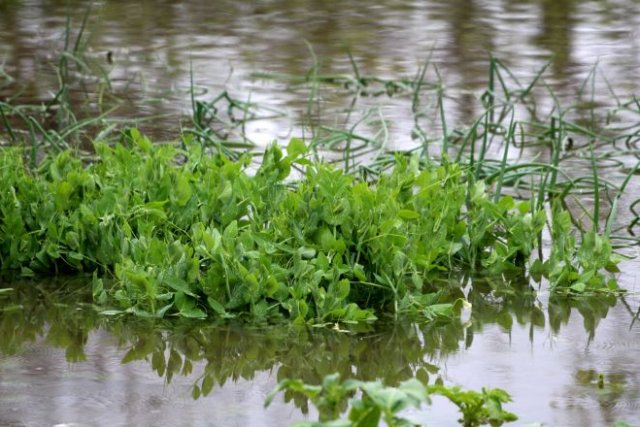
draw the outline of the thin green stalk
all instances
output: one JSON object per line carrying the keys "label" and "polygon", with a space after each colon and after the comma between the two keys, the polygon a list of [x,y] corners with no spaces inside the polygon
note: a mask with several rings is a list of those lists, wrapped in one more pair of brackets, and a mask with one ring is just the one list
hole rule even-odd
{"label": "thin green stalk", "polygon": [[604,235],[608,238],[611,234],[611,230],[617,216],[618,203],[632,177],[635,175],[640,168],[640,161],[635,166],[627,175],[615,197],[613,201],[611,209],[607,217],[605,225],[605,230]]}
{"label": "thin green stalk", "polygon": [[557,178],[557,171],[559,167],[560,159],[560,154],[562,150],[562,146],[564,137],[563,126],[562,124],[563,122],[561,117],[556,120],[556,118],[552,118],[552,164],[553,168],[551,171],[551,177],[549,185],[550,190],[549,197],[551,197],[551,191],[555,191]]}
{"label": "thin green stalk", "polygon": [[88,20],[91,13],[91,3],[89,3],[89,5],[83,17],[83,20],[77,37],[74,46],[73,50],[73,54],[76,55],[80,52],[80,43],[81,43],[84,32],[87,27]]}
{"label": "thin green stalk", "polygon": [[[500,69],[508,70],[508,68],[504,66],[501,61],[496,58],[492,58],[496,64],[494,68],[495,79],[497,79],[499,83],[505,97],[506,101],[509,101],[511,97],[511,92],[508,87],[500,71]],[[519,83],[513,74],[509,72],[508,73],[516,82],[519,86]],[[495,98],[494,101],[495,103]]]}
{"label": "thin green stalk", "polygon": [[599,229],[600,198],[599,177],[597,171],[597,166],[593,149],[593,145],[590,140],[589,144],[591,159],[591,163],[593,176],[594,186],[594,209],[593,218],[594,216],[593,225],[593,232],[597,233]]}
{"label": "thin green stalk", "polygon": [[318,102],[317,107],[319,110],[319,103],[317,98],[318,86],[317,78],[318,74],[319,64],[313,48],[309,42],[305,39],[305,43],[308,49],[312,59],[312,65],[307,74],[307,82],[310,83],[310,91],[307,103],[307,111],[306,113],[309,127],[310,127],[312,140],[316,136],[315,127],[313,124],[312,113],[312,107],[314,102]]}
{"label": "thin green stalk", "polygon": [[441,158],[448,157],[448,142],[449,142],[446,118],[444,110],[444,89],[443,82],[441,76],[437,67],[434,67],[439,83],[437,92],[438,100],[438,105],[441,122],[442,132],[443,137]]}
{"label": "thin green stalk", "polygon": [[482,138],[482,145],[478,157],[478,167],[475,168],[475,175],[474,173],[475,180],[478,180],[489,143],[489,128],[493,125],[494,121],[495,85],[496,62],[495,58],[491,57],[489,71],[489,75],[488,88],[485,94],[486,101],[485,102],[484,126]]}
{"label": "thin green stalk", "polygon": [[496,60],[492,55],[491,57],[489,67],[489,77],[487,95],[487,107],[490,112],[490,122],[493,123],[494,121],[493,108],[495,100],[495,82],[496,64]]}
{"label": "thin green stalk", "polygon": [[15,143],[17,139],[15,134],[13,131],[12,127],[7,118],[5,114],[5,104],[0,102],[0,117],[2,120],[3,125],[9,134],[10,137],[12,142]]}
{"label": "thin green stalk", "polygon": [[420,92],[423,85],[427,69],[430,61],[432,51],[429,55],[423,64],[419,67],[414,85],[414,90],[412,96],[412,110],[414,125],[412,132],[415,132],[419,139],[422,145],[422,153],[423,157],[428,158],[429,154],[428,139],[425,132],[420,125],[419,120],[421,115],[419,111],[420,105]]}
{"label": "thin green stalk", "polygon": [[540,79],[544,73],[551,63],[551,61],[548,61],[536,74],[530,83],[519,96],[521,100],[528,95],[537,84]]}
{"label": "thin green stalk", "polygon": [[502,160],[500,166],[500,170],[499,174],[496,188],[494,198],[496,204],[500,199],[504,176],[505,170],[507,166],[508,155],[510,142],[514,137],[516,122],[515,124],[514,119],[512,115],[512,119],[508,134],[504,142],[504,148]]}
{"label": "thin green stalk", "polygon": [[[478,154],[477,166],[475,166],[475,172],[474,174],[475,180],[478,180],[484,161],[489,143],[489,128],[491,123],[493,123],[489,117],[493,117],[493,108],[491,107],[484,113],[484,126],[482,138],[482,142],[480,150]],[[476,152],[475,151],[475,140],[472,144],[472,153]],[[472,158],[473,160],[473,153]]]}

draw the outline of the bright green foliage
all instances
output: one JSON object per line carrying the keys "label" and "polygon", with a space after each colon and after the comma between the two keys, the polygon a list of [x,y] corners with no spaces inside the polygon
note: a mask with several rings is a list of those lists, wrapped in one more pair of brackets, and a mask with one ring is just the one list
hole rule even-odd
{"label": "bright green foliage", "polygon": [[614,253],[609,239],[592,231],[584,232],[581,240],[578,244],[569,213],[554,205],[553,210],[553,219],[551,229],[552,244],[550,258],[543,263],[539,261],[535,262],[532,267],[532,275],[543,275],[549,279],[553,291],[558,293],[577,294],[583,294],[587,292],[621,292],[614,278],[608,280],[602,272],[604,270],[612,272],[618,272],[617,265],[623,258]]}
{"label": "bright green foliage", "polygon": [[[206,154],[200,146],[185,140],[186,150],[152,143],[134,129],[124,139],[131,147],[96,144],[97,159],[86,166],[69,151],[45,159],[34,172],[25,167],[18,149],[0,150],[0,259],[3,270],[21,270],[22,274],[49,274],[60,271],[113,273],[116,282],[111,287],[94,278],[95,301],[116,306],[118,310],[156,318],[169,314],[192,318],[246,316],[258,322],[285,317],[295,322],[359,322],[372,320],[381,314],[406,314],[431,320],[454,317],[461,304],[433,280],[443,273],[472,268],[499,273],[513,269],[523,271],[544,223],[544,213],[508,197],[492,203],[481,182],[469,185],[461,168],[453,163],[424,168],[416,159],[397,158],[395,169],[371,183],[322,163],[308,162],[303,141],[292,139],[286,157],[276,145],[267,150],[257,173],[247,172],[249,157],[233,162],[222,155]],[[293,163],[307,171],[297,182],[289,179]],[[596,258],[583,268],[596,272],[600,265]]]}
{"label": "bright green foliage", "polygon": [[469,258],[478,263],[484,268],[497,273],[512,270],[518,270],[527,262],[534,248],[537,237],[542,231],[545,225],[546,216],[543,210],[535,210],[530,201],[521,201],[517,202],[510,196],[503,197],[498,203],[494,203],[488,196],[483,181],[477,181],[470,191],[470,222],[468,234],[470,254]]}
{"label": "bright green foliage", "polygon": [[297,393],[301,394],[310,400],[319,411],[319,416],[321,421],[328,421],[336,419],[346,408],[346,402],[347,398],[351,397],[362,383],[354,380],[341,382],[338,374],[326,375],[321,386],[316,386],[310,385],[301,380],[284,379],[280,382],[276,388],[266,397],[265,406],[268,406],[276,395],[282,391]]}
{"label": "bright green foliage", "polygon": [[503,424],[517,420],[517,415],[503,410],[502,405],[511,401],[509,394],[503,390],[499,389],[484,389],[480,392],[469,390],[462,390],[458,387],[446,387],[442,385],[434,385],[428,387],[430,394],[438,394],[447,398],[458,407],[462,415],[460,423],[466,427],[474,427],[489,424],[493,426],[499,426]]}
{"label": "bright green foliage", "polygon": [[[397,387],[385,387],[379,382],[366,382],[354,380],[347,380],[341,383],[339,375],[333,374],[325,377],[321,386],[314,386],[306,384],[300,380],[283,380],[278,385],[267,397],[265,406],[269,405],[277,393],[284,391],[298,393],[309,399],[318,410],[320,418],[318,422],[305,422],[296,424],[297,426],[318,427],[341,426],[364,427],[376,427],[383,420],[388,427],[410,426],[415,425],[399,413],[408,408],[418,408],[424,403],[429,403],[427,388],[415,378],[403,382]],[[359,391],[363,394],[361,398],[354,398],[347,404],[347,399]],[[347,406],[349,410],[347,419],[340,419],[340,414],[347,410]]]}
{"label": "bright green foliage", "polygon": [[[402,415],[403,411],[409,408],[419,408],[424,404],[430,404],[429,393],[442,395],[459,407],[463,415],[459,422],[466,427],[472,427],[489,424],[493,426],[499,426],[505,423],[517,420],[517,416],[502,409],[502,404],[511,401],[510,396],[504,391],[499,389],[485,390],[481,392],[462,390],[458,387],[446,387],[442,385],[426,386],[416,379],[407,380],[394,387],[385,386],[379,381],[366,382],[354,380],[348,380],[341,382],[338,374],[327,375],[320,386],[309,385],[300,380],[287,379],[280,382],[276,388],[269,394],[265,402],[265,406],[269,405],[277,394],[282,391],[300,394],[309,399],[319,412],[319,421],[298,423],[297,427],[333,427],[337,426],[354,427],[378,427],[381,422],[390,427],[415,426],[414,422]],[[347,419],[339,416],[348,410]],[[358,397],[353,397],[359,391]],[[347,403],[349,396],[351,400]]]}

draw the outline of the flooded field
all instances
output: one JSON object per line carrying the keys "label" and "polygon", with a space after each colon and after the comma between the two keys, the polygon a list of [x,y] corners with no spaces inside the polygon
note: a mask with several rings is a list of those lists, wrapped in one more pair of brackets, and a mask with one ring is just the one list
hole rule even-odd
{"label": "flooded field", "polygon": [[[90,296],[80,290],[70,293],[66,283],[24,286],[16,295],[2,297],[0,379],[0,424],[9,426],[76,425],[100,426],[107,425],[281,426],[316,415],[304,399],[285,402],[280,398],[265,410],[263,400],[282,378],[293,376],[315,384],[332,372],[364,380],[379,379],[393,385],[419,372],[467,387],[480,388],[488,385],[509,390],[514,400],[507,408],[520,416],[517,426],[539,422],[545,425],[580,426],[613,425],[618,419],[635,420],[640,409],[640,379],[637,368],[640,332],[637,321],[639,299],[594,298],[568,304],[529,295],[515,296],[487,289],[469,295],[475,309],[467,320],[442,326],[401,323],[379,327],[356,335],[315,328],[253,328],[186,322],[169,325],[142,320],[114,320],[97,314],[93,308],[80,300],[90,301]],[[454,406],[436,397],[432,406],[412,415],[426,425],[455,426],[458,415]],[[208,391],[206,396],[192,399],[194,385]],[[597,385],[601,374],[605,383]]]}
{"label": "flooded field", "polygon": [[[291,132],[299,133],[309,95],[308,87],[293,87],[255,77],[256,72],[305,76],[313,65],[312,48],[323,74],[353,74],[350,52],[361,75],[393,79],[414,78],[425,62],[434,66],[428,69],[425,82],[432,85],[441,79],[446,89],[445,109],[450,126],[467,125],[481,113],[479,98],[487,85],[490,53],[501,60],[525,86],[547,65],[543,83],[531,94],[540,111],[554,105],[549,88],[560,101],[571,105],[579,101],[607,105],[616,104],[612,92],[624,100],[638,91],[638,81],[633,77],[640,64],[638,29],[640,25],[640,6],[634,1],[490,1],[458,0],[445,3],[433,1],[396,1],[367,4],[357,1],[330,2],[312,1],[209,2],[197,0],[177,3],[148,1],[133,3],[122,1],[83,2],[67,9],[65,1],[24,0],[3,2],[0,18],[0,69],[13,80],[0,83],[0,95],[21,102],[45,103],[57,86],[56,60],[63,49],[67,10],[70,14],[71,42],[75,40],[87,10],[91,7],[85,31],[86,58],[96,77],[72,85],[72,100],[95,112],[116,103],[118,116],[136,118],[157,117],[144,126],[149,132],[169,138],[178,135],[181,114],[188,113],[192,72],[196,93],[210,99],[226,89],[237,99],[271,107],[286,117],[282,120],[267,120],[251,126],[249,134],[263,145],[274,139],[287,140]],[[365,105],[379,107],[393,134],[390,144],[396,147],[411,145],[411,103],[404,99],[385,98],[359,101]],[[320,100],[325,124],[335,124],[329,113],[349,107],[353,97],[340,91],[324,91]],[[597,65],[593,88],[589,78]]]}
{"label": "flooded field", "polygon": [[[509,161],[525,170],[503,193],[533,195],[533,182],[569,181],[567,207],[582,232],[600,219],[600,229],[613,227],[612,241],[627,255],[637,256],[638,215],[634,209],[640,193],[636,184],[639,130],[640,3],[633,1],[524,0],[386,1],[374,4],[360,1],[142,1],[69,2],[52,0],[0,0],[0,146],[31,136],[54,146],[82,129],[81,142],[110,137],[122,126],[136,126],[159,142],[171,141],[183,134],[224,143],[225,148],[259,152],[274,140],[285,146],[293,136],[316,141],[349,170],[351,149],[377,164],[380,153],[421,149],[426,158],[448,155],[473,167],[476,129],[490,129],[500,138],[493,146],[484,139],[479,164],[486,165],[475,177],[503,177]],[[627,294],[621,297],[602,294],[573,297],[554,296],[545,280],[517,291],[505,280],[463,279],[452,286],[472,304],[456,319],[441,323],[385,319],[353,329],[340,323],[312,326],[250,326],[239,321],[156,320],[101,314],[93,299],[91,278],[6,282],[0,290],[0,426],[284,426],[303,420],[316,421],[317,411],[307,400],[282,393],[265,409],[266,395],[284,378],[299,378],[314,385],[330,374],[393,385],[414,377],[475,389],[502,388],[514,399],[504,407],[520,417],[513,425],[576,426],[612,426],[618,421],[640,426],[640,307],[637,260],[627,260],[616,275]],[[432,404],[408,414],[419,425],[454,426],[460,416],[455,406],[437,395]],[[619,209],[609,225],[609,207]],[[544,235],[544,253],[550,250],[549,236]],[[530,173],[524,167],[543,170],[548,175]],[[32,161],[42,147],[33,143]],[[503,157],[502,168],[490,162]]]}

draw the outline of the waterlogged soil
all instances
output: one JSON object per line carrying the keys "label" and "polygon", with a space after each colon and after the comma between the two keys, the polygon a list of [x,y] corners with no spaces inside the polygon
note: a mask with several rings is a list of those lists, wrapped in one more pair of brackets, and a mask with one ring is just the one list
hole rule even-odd
{"label": "waterlogged soil", "polygon": [[[547,299],[544,293],[523,292],[516,295],[494,281],[475,281],[468,297],[474,308],[458,321],[438,325],[384,322],[356,334],[327,328],[257,327],[192,322],[162,323],[142,319],[106,317],[97,313],[80,280],[51,282],[14,282],[14,289],[0,295],[0,426],[43,426],[74,423],[87,426],[168,425],[201,426],[284,426],[303,419],[315,419],[316,413],[304,399],[278,396],[269,408],[262,407],[266,396],[282,378],[300,378],[309,383],[319,383],[324,376],[338,371],[342,376],[369,380],[380,379],[390,386],[416,375],[433,383],[439,377],[447,384],[468,388],[499,387],[509,391],[515,401],[506,407],[521,417],[515,425],[539,422],[552,426],[611,426],[616,420],[637,421],[640,410],[640,374],[637,368],[637,355],[640,349],[639,298],[631,296],[619,299],[601,297],[570,302]],[[412,418],[425,425],[458,426],[456,408],[436,397],[432,405],[412,414]]]}

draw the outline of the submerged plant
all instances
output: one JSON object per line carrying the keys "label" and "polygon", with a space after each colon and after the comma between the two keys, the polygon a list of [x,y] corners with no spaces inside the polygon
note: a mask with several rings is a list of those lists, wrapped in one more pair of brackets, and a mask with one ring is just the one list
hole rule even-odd
{"label": "submerged plant", "polygon": [[457,406],[462,414],[462,418],[458,421],[465,427],[474,427],[489,424],[493,426],[498,426],[515,421],[519,418],[514,414],[504,410],[502,404],[510,402],[511,398],[508,393],[501,389],[483,389],[479,392],[472,390],[463,390],[458,387],[448,387],[438,384],[427,387],[430,393],[444,396]]}
{"label": "submerged plant", "polygon": [[[480,392],[441,385],[426,386],[415,378],[402,382],[396,387],[385,386],[379,381],[366,382],[354,380],[340,381],[339,374],[325,376],[322,385],[317,386],[309,385],[300,380],[282,380],[267,397],[265,406],[269,405],[277,394],[282,391],[303,395],[310,400],[319,411],[319,422],[300,422],[295,426],[322,427],[336,426],[355,427],[376,427],[383,421],[388,427],[418,426],[404,411],[409,408],[420,409],[423,404],[432,404],[429,395],[442,395],[458,406],[463,415],[459,422],[466,427],[474,427],[487,424],[498,426],[517,420],[517,416],[502,409],[502,404],[511,401],[510,397],[505,391],[498,389],[484,389]],[[348,410],[346,418],[341,418],[340,414]]]}
{"label": "submerged plant", "polygon": [[549,280],[552,291],[558,293],[582,294],[586,292],[617,293],[621,291],[614,277],[607,280],[602,271],[618,272],[617,264],[624,258],[614,253],[610,242],[606,235],[600,235],[594,231],[584,232],[580,241],[578,242],[569,214],[555,205],[553,211],[551,234],[552,240],[550,257],[545,261],[536,260],[532,266],[532,273],[535,277],[544,276]]}

